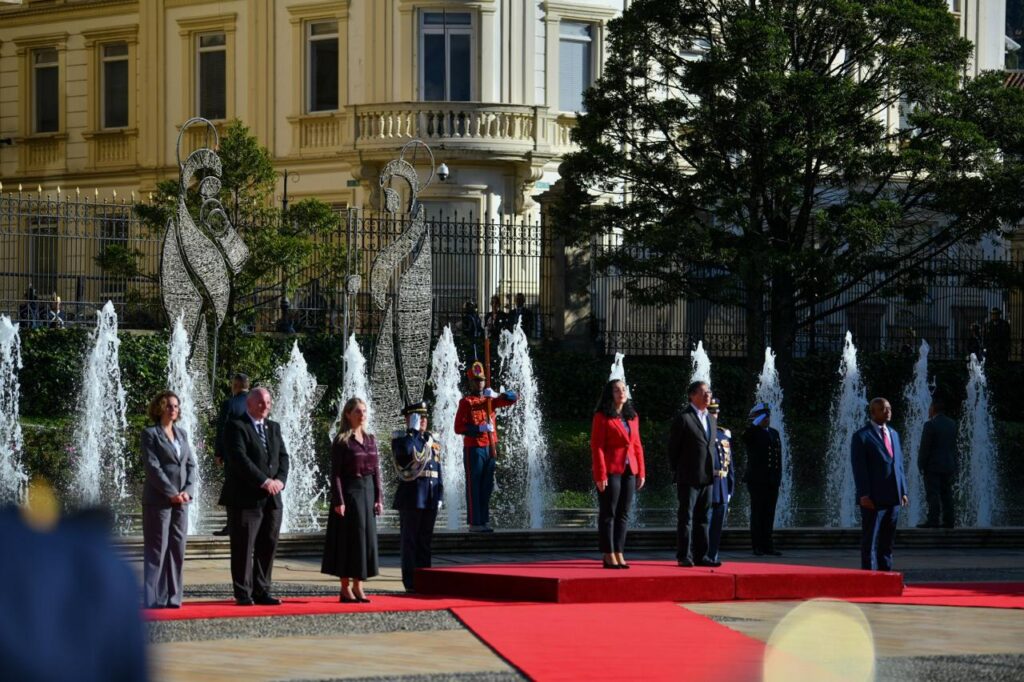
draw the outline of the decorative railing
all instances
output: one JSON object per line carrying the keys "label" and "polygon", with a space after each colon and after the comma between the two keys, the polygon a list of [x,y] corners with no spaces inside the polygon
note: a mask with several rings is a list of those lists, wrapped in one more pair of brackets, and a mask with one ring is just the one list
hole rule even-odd
{"label": "decorative railing", "polygon": [[355,148],[393,148],[397,144],[416,138],[431,144],[442,144],[472,149],[491,149],[500,148],[510,152],[527,152],[537,147],[539,108],[534,106],[461,102],[405,102],[380,105],[363,105],[355,107]]}
{"label": "decorative railing", "polygon": [[293,146],[301,156],[319,155],[336,152],[341,149],[347,140],[348,124],[348,114],[341,112],[332,112],[328,114],[318,114],[289,117],[293,132]]}
{"label": "decorative railing", "polygon": [[137,162],[136,153],[137,130],[132,129],[101,131],[86,133],[82,136],[88,141],[90,166],[95,168],[127,166],[133,165]]}
{"label": "decorative railing", "polygon": [[22,172],[33,172],[63,169],[65,163],[67,135],[62,133],[43,136],[25,138],[19,142],[20,152],[20,167]]}

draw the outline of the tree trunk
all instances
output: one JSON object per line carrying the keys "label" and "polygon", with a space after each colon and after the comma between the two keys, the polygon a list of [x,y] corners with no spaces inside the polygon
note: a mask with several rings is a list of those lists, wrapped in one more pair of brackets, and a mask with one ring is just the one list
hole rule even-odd
{"label": "tree trunk", "polygon": [[796,303],[794,297],[795,285],[791,273],[776,273],[773,278],[771,289],[771,346],[776,355],[776,367],[783,387],[787,386],[792,375],[792,367],[797,326]]}

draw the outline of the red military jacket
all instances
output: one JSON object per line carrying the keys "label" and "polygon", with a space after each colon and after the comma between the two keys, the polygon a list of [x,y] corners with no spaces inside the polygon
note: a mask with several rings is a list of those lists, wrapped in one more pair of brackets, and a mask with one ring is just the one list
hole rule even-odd
{"label": "red military jacket", "polygon": [[[461,399],[456,413],[454,429],[457,434],[464,435],[464,447],[486,447],[492,442],[490,433],[479,431],[478,426],[487,422],[487,399],[478,395],[467,395]],[[503,393],[496,398],[491,399],[493,408],[501,408],[511,405],[516,401],[508,399]],[[495,413],[491,413],[491,424],[496,425]],[[496,430],[493,434],[493,442],[497,444],[497,433]]]}

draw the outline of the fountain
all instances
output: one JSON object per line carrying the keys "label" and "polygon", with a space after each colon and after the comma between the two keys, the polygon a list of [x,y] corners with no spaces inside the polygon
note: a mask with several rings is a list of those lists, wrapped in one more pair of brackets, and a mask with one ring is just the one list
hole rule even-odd
{"label": "fountain", "polygon": [[[84,505],[93,506],[105,501],[119,512],[129,494],[127,486],[127,464],[125,452],[126,406],[126,394],[122,384],[118,356],[120,341],[117,336],[118,326],[117,316],[112,302],[108,301],[97,314],[97,324],[92,336],[93,348],[86,359],[82,382],[81,409],[75,432],[77,463],[74,477],[77,494]],[[131,529],[122,524],[121,531],[127,533]]]}
{"label": "fountain", "polygon": [[326,489],[317,464],[313,436],[312,413],[320,397],[316,378],[308,372],[306,362],[295,341],[288,363],[278,368],[276,375],[276,394],[272,409],[272,418],[280,424],[282,440],[289,456],[289,467],[287,483],[283,493],[284,510],[281,531],[286,532],[320,530],[319,514],[326,501]]}
{"label": "fountain", "polygon": [[782,476],[776,510],[775,527],[788,527],[794,525],[793,468],[783,410],[783,393],[775,363],[775,354],[769,346],[765,351],[765,357],[763,367],[759,377],[754,402],[767,404],[771,411],[771,424],[779,433],[781,442]]}
{"label": "fountain", "polygon": [[918,469],[919,452],[923,426],[928,419],[933,387],[928,384],[928,357],[930,348],[926,341],[922,340],[919,350],[918,359],[914,366],[913,381],[904,389],[904,397],[906,414],[903,438],[903,448],[905,469],[910,505],[901,516],[901,524],[912,527],[924,521],[925,499],[923,478]]}
{"label": "fountain", "polygon": [[444,504],[446,510],[448,530],[459,529],[465,497],[465,470],[463,464],[463,438],[454,432],[455,417],[462,395],[460,390],[461,366],[450,326],[446,325],[433,351],[430,381],[433,386],[434,402],[430,425],[431,429],[437,436],[442,447],[443,469],[442,473],[445,493]]}
{"label": "fountain", "polygon": [[184,316],[179,314],[172,332],[168,351],[167,384],[169,389],[177,394],[180,408],[177,426],[184,431],[195,455],[196,465],[194,477],[194,492],[193,499],[188,509],[188,520],[189,534],[197,534],[200,529],[203,502],[203,485],[204,443],[197,413],[196,396],[193,379],[189,370],[190,343],[184,325]]}
{"label": "fountain", "polygon": [[867,402],[866,393],[857,364],[857,351],[852,339],[852,333],[847,331],[839,371],[842,378],[840,387],[831,411],[830,420],[832,431],[827,456],[827,491],[826,495],[827,523],[834,526],[851,527],[856,524],[856,494],[850,457],[850,451],[853,434],[865,424]]}
{"label": "fountain", "polygon": [[365,401],[367,410],[364,430],[369,433],[374,433],[373,422],[373,407],[370,387],[367,376],[366,361],[361,351],[355,335],[351,334],[344,355],[344,369],[343,384],[339,397],[337,415],[329,430],[329,437],[332,442],[339,431],[339,427],[345,402],[352,397],[359,397]]}
{"label": "fountain", "polygon": [[542,424],[538,388],[534,375],[527,339],[520,320],[513,331],[504,330],[501,335],[498,352],[503,373],[511,389],[518,393],[519,399],[509,410],[504,421],[508,426],[504,442],[506,480],[517,477],[507,475],[516,472],[524,472],[526,479],[523,493],[519,498],[527,500],[527,519],[530,528],[541,528],[548,484],[547,460],[548,456],[547,443],[541,429]]}
{"label": "fountain", "polygon": [[18,373],[22,366],[19,327],[6,316],[0,316],[0,506],[7,504],[19,504],[24,502],[28,484],[28,477],[22,465],[23,441],[20,420],[20,389]]}
{"label": "fountain", "polygon": [[625,355],[621,353],[615,353],[613,364],[611,365],[610,372],[608,379],[609,382],[615,380],[622,381],[624,385],[627,399],[631,399],[631,392],[626,379],[623,361],[624,361]]}
{"label": "fountain", "polygon": [[999,484],[995,474],[998,461],[997,444],[994,427],[989,407],[989,398],[984,363],[973,354],[969,355],[967,393],[959,429],[959,450],[965,457],[960,463],[957,487],[957,506],[960,518],[957,525],[972,527],[991,527],[999,509]]}
{"label": "fountain", "polygon": [[691,357],[692,371],[689,383],[701,381],[707,384],[710,389],[711,385],[711,363],[708,355],[703,346],[703,342],[699,341],[696,348],[692,353]]}

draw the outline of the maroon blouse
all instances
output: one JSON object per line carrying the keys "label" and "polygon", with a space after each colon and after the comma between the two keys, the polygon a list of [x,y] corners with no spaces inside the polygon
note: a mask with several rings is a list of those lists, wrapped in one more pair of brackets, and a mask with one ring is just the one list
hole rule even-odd
{"label": "maroon blouse", "polygon": [[376,502],[383,503],[383,496],[379,458],[375,437],[369,434],[364,434],[364,441],[361,445],[353,436],[344,442],[334,441],[331,451],[331,508],[343,504],[343,485],[344,481],[367,476],[372,476],[374,480]]}

